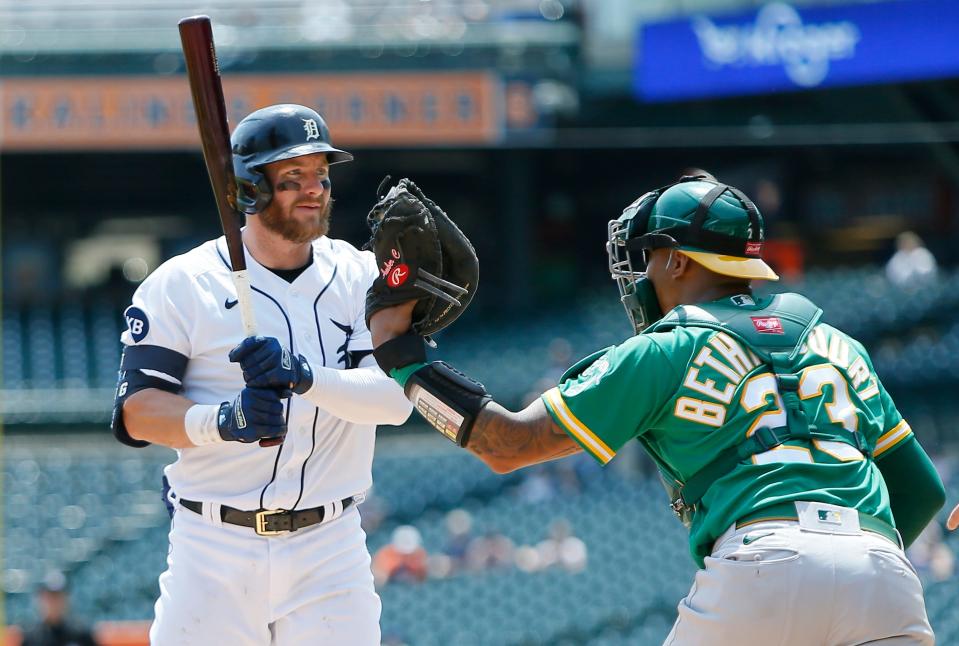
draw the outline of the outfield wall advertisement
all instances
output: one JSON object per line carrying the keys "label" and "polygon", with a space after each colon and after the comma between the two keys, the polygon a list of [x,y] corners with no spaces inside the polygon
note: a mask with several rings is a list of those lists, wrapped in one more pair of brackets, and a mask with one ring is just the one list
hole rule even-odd
{"label": "outfield wall advertisement", "polygon": [[837,86],[955,77],[959,75],[959,8],[957,0],[897,0],[893,1],[800,8],[784,2],[772,2],[748,13],[719,16],[693,14],[680,20],[642,24],[638,30],[634,58],[634,92],[640,99],[651,102],[766,93]]}
{"label": "outfield wall advertisement", "polygon": [[[503,81],[495,75],[483,72],[429,73],[349,74],[234,75],[223,80],[231,127],[252,110],[274,103],[301,103],[318,109],[328,121],[336,144],[367,146],[483,145],[498,141],[504,130]],[[0,148],[7,150],[111,150],[198,149],[200,144],[188,83],[184,76],[72,76],[58,77],[9,78],[0,80],[0,105],[2,109]]]}

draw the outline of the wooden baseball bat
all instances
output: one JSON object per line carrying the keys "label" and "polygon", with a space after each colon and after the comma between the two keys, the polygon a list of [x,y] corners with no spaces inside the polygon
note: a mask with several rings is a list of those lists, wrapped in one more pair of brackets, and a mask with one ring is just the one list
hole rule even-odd
{"label": "wooden baseball bat", "polygon": [[[256,325],[252,302],[252,295],[241,235],[241,216],[236,207],[236,183],[234,174],[228,120],[210,18],[204,14],[181,19],[178,25],[204,157],[226,241],[245,336],[256,336]],[[260,440],[260,446],[275,446],[283,440]]]}

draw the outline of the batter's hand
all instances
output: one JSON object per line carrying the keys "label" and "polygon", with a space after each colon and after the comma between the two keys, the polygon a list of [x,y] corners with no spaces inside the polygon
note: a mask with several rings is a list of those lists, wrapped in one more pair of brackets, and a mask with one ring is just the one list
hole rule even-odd
{"label": "batter's hand", "polygon": [[288,349],[283,348],[276,337],[255,336],[246,338],[229,353],[230,361],[239,363],[243,371],[243,377],[248,387],[259,388],[271,388],[277,390],[284,397],[289,397],[291,393],[302,394],[308,391],[313,384],[313,374],[308,362],[302,355],[293,356]]}
{"label": "batter's hand", "polygon": [[282,440],[287,432],[286,420],[284,412],[284,406],[279,394],[274,389],[245,387],[232,402],[223,402],[220,406],[217,417],[217,428],[222,439],[226,441],[235,441],[243,443],[251,443],[263,440]]}
{"label": "batter's hand", "polygon": [[956,530],[959,525],[959,503],[953,509],[950,514],[947,521],[947,528],[951,531]]}

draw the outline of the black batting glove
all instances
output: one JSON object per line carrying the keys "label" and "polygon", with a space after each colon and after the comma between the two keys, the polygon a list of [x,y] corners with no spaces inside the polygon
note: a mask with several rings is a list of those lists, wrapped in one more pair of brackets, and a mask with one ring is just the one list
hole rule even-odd
{"label": "black batting glove", "polygon": [[257,388],[271,388],[277,390],[285,397],[289,397],[291,393],[302,394],[308,391],[313,384],[313,372],[307,360],[301,355],[294,356],[274,337],[255,336],[246,338],[229,353],[230,361],[240,364],[247,386]]}
{"label": "black batting glove", "polygon": [[257,388],[245,387],[232,402],[223,402],[220,406],[217,417],[217,427],[222,440],[250,443],[265,439],[283,439],[287,432],[286,420],[283,402],[276,390],[265,388]]}

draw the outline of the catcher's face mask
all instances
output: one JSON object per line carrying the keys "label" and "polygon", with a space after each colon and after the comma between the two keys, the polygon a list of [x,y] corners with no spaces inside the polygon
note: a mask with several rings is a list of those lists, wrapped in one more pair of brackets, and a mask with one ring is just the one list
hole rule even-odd
{"label": "catcher's face mask", "polygon": [[692,260],[717,274],[748,279],[778,280],[777,276],[761,258],[764,235],[763,221],[756,207],[740,190],[701,175],[681,177],[679,181],[644,194],[626,208],[618,219],[609,222],[607,247],[610,273],[617,282],[624,307],[637,334],[664,316],[647,272],[648,253],[655,249],[679,249]]}
{"label": "catcher's face mask", "polygon": [[654,247],[642,244],[642,239],[636,236],[644,231],[649,215],[649,210],[659,195],[655,191],[643,195],[625,209],[619,218],[609,222],[607,249],[610,274],[617,284],[620,294],[620,298],[634,331],[638,334],[661,318],[663,313],[652,283],[646,273],[649,251]]}

